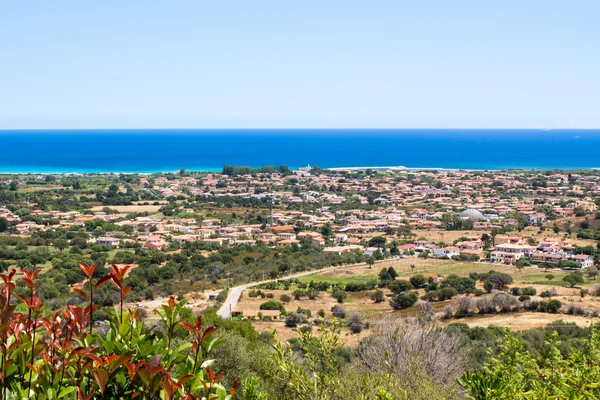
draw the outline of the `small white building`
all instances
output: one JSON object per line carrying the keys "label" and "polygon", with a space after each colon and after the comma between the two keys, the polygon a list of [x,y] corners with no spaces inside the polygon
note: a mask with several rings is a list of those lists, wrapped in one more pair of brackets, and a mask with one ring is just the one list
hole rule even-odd
{"label": "small white building", "polygon": [[590,255],[582,254],[578,254],[573,257],[573,260],[578,263],[581,267],[582,268],[588,268],[594,265],[593,257]]}
{"label": "small white building", "polygon": [[452,247],[439,248],[434,250],[434,256],[437,257],[445,257],[452,258],[452,256],[459,255],[461,250],[457,247],[452,246]]}
{"label": "small white building", "polygon": [[96,244],[103,245],[115,248],[118,248],[120,243],[120,239],[111,237],[100,237],[96,239]]}

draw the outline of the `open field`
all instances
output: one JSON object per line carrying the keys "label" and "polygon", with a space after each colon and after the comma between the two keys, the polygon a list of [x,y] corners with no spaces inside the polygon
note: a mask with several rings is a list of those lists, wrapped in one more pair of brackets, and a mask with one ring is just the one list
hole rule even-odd
{"label": "open field", "polygon": [[464,323],[471,327],[481,327],[498,326],[505,327],[513,331],[526,330],[545,326],[556,321],[563,321],[569,323],[575,323],[581,327],[588,327],[593,323],[599,322],[597,318],[559,314],[554,314],[535,312],[522,312],[520,313],[510,313],[495,315],[490,315],[459,319],[450,320],[449,323]]}
{"label": "open field", "polygon": [[[557,234],[550,228],[545,230],[544,232],[540,232],[538,227],[531,226],[524,228],[522,232],[516,231],[507,233],[508,236],[518,236],[525,239],[532,238],[537,242],[552,238],[569,239],[575,244],[582,247],[590,245],[595,246],[596,244],[594,240],[580,239],[576,238],[576,232],[570,235],[562,231]],[[475,235],[480,237],[485,233],[490,234],[490,231],[469,230],[467,231],[414,231],[417,239],[423,238],[431,242],[437,243],[442,242],[452,244],[460,238]],[[586,218],[574,218],[566,219],[559,223],[559,227],[563,225],[567,222],[571,222],[575,226]],[[590,220],[592,225],[595,220]]]}
{"label": "open field", "polygon": [[[529,285],[533,284],[549,286],[565,286],[561,278],[570,272],[559,270],[550,270],[546,272],[543,268],[533,267],[524,268],[520,270],[513,266],[485,263],[459,262],[448,260],[426,259],[413,257],[404,259],[388,260],[376,264],[371,268],[365,264],[357,266],[342,267],[326,272],[300,278],[300,280],[307,283],[313,280],[334,283],[363,282],[376,277],[382,267],[393,267],[400,276],[409,276],[413,274],[411,265],[415,266],[414,273],[420,273],[437,274],[441,276],[447,276],[451,274],[456,274],[460,276],[468,276],[470,272],[483,273],[493,270],[509,274],[513,277],[514,285],[525,284]],[[586,280],[585,285],[593,285],[600,282],[596,280]],[[555,277],[550,281],[545,278],[549,273]]]}
{"label": "open field", "polygon": [[[124,214],[131,213],[140,213],[144,212],[153,213],[157,212],[161,207],[161,205],[144,205],[138,204],[140,205],[116,206],[109,206],[108,208],[113,209],[111,210],[116,210],[120,213]],[[108,206],[96,206],[91,209],[92,212],[100,212]]]}

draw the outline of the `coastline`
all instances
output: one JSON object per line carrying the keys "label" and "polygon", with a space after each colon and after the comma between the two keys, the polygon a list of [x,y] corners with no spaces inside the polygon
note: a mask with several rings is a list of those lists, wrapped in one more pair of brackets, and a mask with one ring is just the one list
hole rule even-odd
{"label": "coastline", "polygon": [[[472,172],[476,172],[493,171],[497,172],[506,171],[599,171],[600,167],[588,167],[584,168],[580,167],[553,167],[548,168],[524,167],[494,168],[469,168],[425,167],[387,166],[352,166],[348,167],[331,167],[321,168],[322,170],[331,171],[362,171],[369,170],[403,172],[430,171],[453,172],[461,171]],[[116,170],[112,171],[88,170],[44,170],[12,171],[0,170],[0,175],[59,175],[74,176],[97,175],[118,175],[122,174],[137,175],[172,174],[180,173],[180,168],[175,169],[132,171],[120,171]],[[186,172],[195,173],[222,173],[223,167],[199,167],[197,168],[184,168]],[[292,171],[299,171],[307,167],[288,167]],[[263,166],[249,166],[253,168],[259,168]]]}

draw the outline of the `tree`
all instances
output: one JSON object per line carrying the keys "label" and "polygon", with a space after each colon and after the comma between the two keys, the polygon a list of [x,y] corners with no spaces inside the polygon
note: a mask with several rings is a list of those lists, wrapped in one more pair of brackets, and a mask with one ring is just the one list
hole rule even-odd
{"label": "tree", "polygon": [[413,289],[413,285],[408,281],[404,280],[394,280],[388,284],[388,287],[393,293],[398,294]]}
{"label": "tree", "polygon": [[410,278],[410,282],[415,289],[418,289],[424,287],[427,283],[427,279],[422,274],[418,274],[411,277]]}
{"label": "tree", "polygon": [[384,293],[382,290],[378,289],[371,295],[371,300],[372,300],[376,303],[380,303],[384,301]]}
{"label": "tree", "polygon": [[[369,256],[366,260],[366,262],[369,266],[371,268],[373,266],[375,262],[375,258],[373,256]],[[387,273],[387,270],[386,271]]]}
{"label": "tree", "polygon": [[545,277],[547,279],[550,281],[554,279],[556,277],[552,274],[546,274]]}
{"label": "tree", "polygon": [[596,266],[592,266],[587,269],[586,273],[589,279],[591,279],[595,280],[597,278],[599,271],[598,273],[598,269]]}
{"label": "tree", "polygon": [[413,306],[418,299],[417,293],[410,291],[406,291],[408,292],[403,292],[393,296],[390,302],[391,307],[396,310],[404,309]]}
{"label": "tree", "polygon": [[69,245],[66,239],[58,239],[54,241],[54,246],[60,250],[62,251],[62,250],[66,249]]}
{"label": "tree", "polygon": [[0,232],[5,232],[8,228],[8,221],[4,218],[0,218]]}
{"label": "tree", "polygon": [[393,267],[389,267],[388,270],[388,275],[389,275],[391,279],[396,279],[396,278],[398,275],[394,268]]}
{"label": "tree", "polygon": [[368,245],[371,247],[376,247],[381,248],[385,246],[386,241],[385,237],[380,236],[376,236],[369,240]]}
{"label": "tree", "polygon": [[580,284],[584,283],[584,277],[582,273],[578,271],[577,271],[567,274],[564,278],[563,276],[563,281],[567,283],[570,287],[574,287],[578,284]]}

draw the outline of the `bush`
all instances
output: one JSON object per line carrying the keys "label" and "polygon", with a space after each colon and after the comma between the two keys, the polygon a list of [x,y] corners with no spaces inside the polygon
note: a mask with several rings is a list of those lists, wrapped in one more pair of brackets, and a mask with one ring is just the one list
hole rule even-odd
{"label": "bush", "polygon": [[278,310],[282,313],[285,313],[285,309],[282,303],[279,302],[274,300],[271,300],[261,304],[259,308],[261,310]]}
{"label": "bush", "polygon": [[554,313],[558,313],[558,310],[561,308],[562,304],[559,300],[549,300],[551,301],[544,302],[540,302],[539,305],[539,309],[541,312]]}
{"label": "bush", "polygon": [[413,289],[413,285],[408,281],[400,280],[394,280],[388,284],[388,288],[394,293],[397,294]]}
{"label": "bush", "polygon": [[394,310],[398,310],[407,308],[413,306],[418,299],[418,296],[416,292],[403,292],[393,296],[390,304]]}
{"label": "bush", "polygon": [[338,302],[339,303],[343,303],[343,302],[347,296],[347,292],[344,291],[344,290],[337,288],[335,288],[332,292],[332,297],[336,299]]}
{"label": "bush", "polygon": [[523,302],[528,301],[532,298],[528,295],[526,295],[524,294],[519,297],[519,301]]}
{"label": "bush", "polygon": [[480,289],[476,288],[473,292],[474,295],[478,297],[483,295],[484,293],[484,291]]}
{"label": "bush", "polygon": [[522,294],[525,295],[532,296],[536,295],[537,292],[535,288],[531,287],[526,287],[522,289]]}
{"label": "bush", "polygon": [[298,330],[302,333],[310,333],[312,330],[312,326],[310,325],[304,325]]}
{"label": "bush", "polygon": [[282,294],[280,297],[281,302],[285,303],[289,303],[291,300],[291,296],[290,296],[286,294]]}
{"label": "bush", "polygon": [[377,289],[370,297],[372,301],[373,301],[376,303],[380,303],[384,301],[384,293],[382,290],[378,289]]}
{"label": "bush", "polygon": [[348,322],[348,327],[352,333],[360,333],[363,329],[362,315],[358,312],[353,312],[350,316]]}
{"label": "bush", "polygon": [[306,296],[306,292],[302,290],[297,290],[299,289],[292,291],[292,294],[296,300],[300,300],[302,297]]}
{"label": "bush", "polygon": [[296,313],[290,312],[292,313],[288,313],[285,319],[285,326],[290,328],[294,328],[300,323],[300,319],[297,313]]}
{"label": "bush", "polygon": [[342,306],[336,305],[332,307],[331,311],[334,317],[341,319],[344,319],[346,316],[346,311],[344,307]]}

